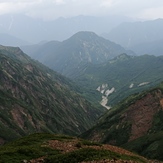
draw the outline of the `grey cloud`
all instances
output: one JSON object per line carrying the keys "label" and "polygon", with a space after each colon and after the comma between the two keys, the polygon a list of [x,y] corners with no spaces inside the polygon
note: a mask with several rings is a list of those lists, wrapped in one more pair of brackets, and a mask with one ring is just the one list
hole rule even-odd
{"label": "grey cloud", "polygon": [[79,15],[113,15],[111,14],[118,15],[118,14],[122,15],[146,18],[144,17],[152,18],[151,13],[153,11],[159,10],[155,16],[156,17],[162,17],[163,15],[161,9],[163,5],[163,1],[161,0],[107,0],[55,0],[4,0],[0,0],[0,14],[11,13],[24,13],[29,15],[46,19],[53,19],[59,17],[69,17]]}

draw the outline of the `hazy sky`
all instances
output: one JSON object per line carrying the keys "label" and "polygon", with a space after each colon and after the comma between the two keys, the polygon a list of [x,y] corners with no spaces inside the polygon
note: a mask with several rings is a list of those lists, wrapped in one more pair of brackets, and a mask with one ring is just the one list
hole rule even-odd
{"label": "hazy sky", "polygon": [[100,15],[98,16],[105,15],[122,15],[139,18],[148,19],[163,18],[163,0],[0,0],[0,15],[8,13],[24,13],[31,16],[35,17],[39,17],[45,19],[54,19],[58,17],[68,17],[80,15],[91,15],[95,16]]}

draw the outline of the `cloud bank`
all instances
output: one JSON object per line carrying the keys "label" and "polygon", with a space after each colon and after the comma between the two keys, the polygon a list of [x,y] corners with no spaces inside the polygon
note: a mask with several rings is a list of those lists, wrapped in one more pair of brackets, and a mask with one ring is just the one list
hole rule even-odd
{"label": "cloud bank", "polygon": [[33,17],[39,17],[45,19],[54,19],[60,17],[68,17],[80,15],[93,15],[97,16],[106,15],[122,15],[126,16],[133,17],[148,19],[160,18],[163,17],[163,1],[161,0],[106,0],[54,0],[0,0],[0,15],[5,14],[21,13],[32,16]]}

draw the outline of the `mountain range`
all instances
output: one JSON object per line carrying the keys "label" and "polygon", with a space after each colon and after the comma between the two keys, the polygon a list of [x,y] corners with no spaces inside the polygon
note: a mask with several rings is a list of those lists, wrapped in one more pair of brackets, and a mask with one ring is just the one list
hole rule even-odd
{"label": "mountain range", "polygon": [[[95,32],[99,34],[107,32],[111,30],[111,29],[119,24],[124,21],[131,21],[131,19],[126,17],[120,16],[97,17],[89,16],[82,16],[82,15],[70,18],[65,18],[61,17],[57,19],[53,20],[44,20],[37,18],[33,18],[29,16],[20,14],[2,14],[4,15],[0,15],[0,23],[1,21],[0,29],[1,33],[5,33],[7,34],[34,44],[46,40],[46,41],[57,40],[61,41],[66,39],[73,35],[74,34],[80,31],[91,31]],[[23,45],[21,44],[17,44],[17,46]],[[11,46],[10,42],[7,44]],[[0,44],[2,44],[1,41]]]}
{"label": "mountain range", "polygon": [[82,31],[73,35],[73,36],[66,40],[62,42],[54,41],[48,42],[42,45],[30,46],[21,47],[22,50],[33,58],[37,60],[38,60],[52,69],[66,76],[70,77],[74,75],[75,71],[77,71],[85,67],[88,63],[97,64],[102,63],[119,55],[120,54],[125,53],[130,54],[134,54],[132,51],[128,51],[119,45],[112,42],[101,37],[97,35],[94,32]]}
{"label": "mountain range", "polygon": [[[110,31],[108,34],[102,36],[122,46],[131,50],[136,50],[138,54],[142,52],[145,54],[149,54],[147,53],[152,51],[151,47],[153,46],[153,50],[156,50],[158,46],[156,43],[158,41],[162,40],[163,38],[162,30],[163,26],[163,19],[158,19],[154,20],[138,22],[126,22],[122,23]],[[153,55],[158,55],[161,53],[157,53],[157,50],[155,54],[154,52]],[[143,47],[143,45],[150,45],[148,50],[147,46]],[[141,48],[141,51],[139,51],[139,48]]]}
{"label": "mountain range", "polygon": [[162,56],[157,57],[150,55],[135,56],[132,51],[128,51],[119,45],[114,43],[99,36],[92,32],[79,32],[74,35],[68,39],[62,42],[54,41],[49,42],[35,45],[31,46],[27,46],[21,47],[25,53],[29,55],[33,58],[41,62],[56,71],[70,78],[77,84],[81,86],[84,90],[83,94],[87,99],[93,103],[102,103],[105,107],[109,105],[113,105],[120,101],[124,98],[132,94],[146,89],[156,85],[163,80],[162,73],[163,69]]}
{"label": "mountain range", "polygon": [[[163,129],[162,125],[163,121],[163,82],[163,78],[162,74],[163,70],[163,56],[155,56],[149,55],[135,56],[133,52],[127,50],[115,43],[100,37],[93,32],[79,32],[64,41],[52,41],[48,42],[44,41],[36,45],[22,46],[24,52],[19,48],[0,45],[0,144],[3,144],[14,139],[33,133],[40,132],[73,135],[79,135],[83,138],[92,140],[90,142],[66,136],[56,136],[48,134],[37,134],[26,137],[0,148],[0,152],[4,160],[17,159],[19,161],[40,161],[37,159],[42,159],[42,161],[52,162],[58,160],[62,162],[63,159],[70,162],[70,159],[82,159],[75,162],[86,161],[93,161],[92,158],[99,161],[105,161],[110,156],[113,161],[122,161],[117,159],[122,157],[127,163],[128,156],[122,156],[105,150],[101,152],[101,148],[109,146],[102,145],[97,142],[119,146],[138,153],[148,158],[154,159],[163,160]],[[156,38],[160,30],[153,32],[153,41],[147,42],[142,42],[143,46],[152,42],[157,42]],[[134,155],[130,161],[143,162],[150,162]],[[69,151],[72,147],[78,150],[64,155],[62,150],[66,150],[67,146]],[[103,107],[99,107],[98,102],[109,110],[107,112]],[[161,23],[162,25],[162,20],[155,20],[156,24]],[[48,149],[54,145],[59,148]],[[33,61],[26,53],[36,60]],[[83,158],[89,158],[90,160],[83,160]],[[123,150],[115,148],[120,152]],[[93,151],[98,148],[100,151]],[[132,46],[136,46],[135,41]],[[146,22],[148,25],[152,22]]]}
{"label": "mountain range", "polygon": [[[154,162],[117,147],[99,144],[98,142],[120,146],[138,153],[152,159],[156,159],[163,160],[162,132],[163,92],[163,83],[152,89],[132,95],[120,102],[111,109],[97,119],[103,111],[95,108],[78,94],[76,92],[78,89],[72,81],[62,76],[36,61],[32,60],[18,48],[0,46],[0,66],[1,76],[0,99],[1,103],[0,108],[1,109],[0,116],[0,141],[2,145],[6,141],[10,141],[19,137],[36,132],[61,133],[71,135],[75,135],[83,133],[80,137],[92,140],[91,142],[66,136],[45,134],[37,134],[28,136],[0,147],[1,161],[13,161],[13,159],[18,162],[22,161],[38,161],[43,160],[46,162],[63,161],[63,159],[67,161],[74,160],[78,162],[96,160],[100,163],[102,161],[122,161],[129,162],[134,161],[139,163],[142,162],[152,163]],[[146,56],[139,57],[123,54],[111,60],[107,64],[116,64],[115,68],[118,64],[125,63],[129,60],[132,65],[131,59],[138,59],[137,64],[144,60],[148,61],[147,57],[157,61],[162,57]],[[69,153],[59,153],[64,150]],[[96,125],[92,127],[95,122],[96,120]]]}
{"label": "mountain range", "polygon": [[0,105],[0,143],[2,144],[6,141],[14,139],[18,137],[32,133],[39,132],[62,133],[72,135],[76,135],[80,134],[85,131],[89,128],[94,124],[96,120],[104,110],[98,109],[93,107],[90,103],[80,96],[77,92],[78,89],[73,82],[66,78],[51,70],[38,62],[34,61],[29,57],[22,52],[19,48],[0,46]]}
{"label": "mountain range", "polygon": [[[98,91],[101,95],[101,97],[105,98],[106,104],[108,100],[108,105],[112,105],[116,104],[125,98],[132,94],[136,93],[154,86],[160,83],[163,79],[162,73],[163,71],[163,57],[161,56],[158,57],[149,55],[135,56],[131,56],[124,54],[122,54],[104,63],[96,65],[92,64],[87,65],[84,69],[82,69],[76,73],[74,75],[72,79],[77,83],[86,89],[87,89],[87,92]],[[100,97],[100,100],[98,95],[98,99],[100,103],[101,99]]]}
{"label": "mountain range", "polygon": [[159,40],[148,42],[143,43],[139,44],[136,45],[130,48],[131,49],[137,54],[141,55],[145,54],[156,55],[154,56],[159,56],[163,55],[163,45],[162,47],[163,42],[163,38],[160,40]]}
{"label": "mountain range", "polygon": [[2,45],[19,46],[30,45],[42,42],[42,41],[47,42],[54,40],[62,41],[67,39],[76,33],[80,31],[91,31],[96,33],[101,36],[137,53],[139,55],[143,54],[162,55],[162,42],[163,36],[162,34],[163,20],[161,19],[146,21],[134,21],[128,18],[124,17],[113,16],[103,17],[80,16],[69,18],[59,18],[55,20],[47,20],[47,21],[36,18],[34,18],[24,15],[19,14],[7,15],[5,14],[0,16],[0,20],[1,24],[0,29],[1,30],[0,35],[1,36],[0,43]]}

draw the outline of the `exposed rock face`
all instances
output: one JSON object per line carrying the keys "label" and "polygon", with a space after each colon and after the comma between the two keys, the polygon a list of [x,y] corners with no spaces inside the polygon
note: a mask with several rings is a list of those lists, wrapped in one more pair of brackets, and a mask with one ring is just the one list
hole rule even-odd
{"label": "exposed rock face", "polygon": [[163,94],[161,89],[155,89],[152,91],[131,97],[127,98],[122,104],[116,107],[109,110],[108,113],[101,117],[99,122],[93,129],[89,131],[84,134],[83,135],[84,138],[90,138],[90,139],[95,141],[104,142],[116,145],[121,145],[128,142],[132,141],[145,135],[152,131],[151,130],[154,124],[155,116],[161,111],[163,111]]}
{"label": "exposed rock face", "polygon": [[141,99],[137,101],[127,109],[128,111],[122,116],[126,117],[122,120],[131,122],[132,126],[131,130],[131,134],[129,140],[130,141],[131,141],[140,137],[148,133],[149,130],[152,126],[154,115],[159,112],[158,111],[163,109],[161,103],[163,100],[163,96],[160,90],[157,91],[152,94],[150,93]]}
{"label": "exposed rock face", "polygon": [[102,116],[96,126],[95,126],[90,130],[86,132],[82,135],[83,138],[87,138],[96,141],[125,147],[126,149],[134,151],[140,154],[153,159],[158,159],[163,160],[163,131],[163,126],[162,128],[163,120],[163,83],[155,88],[142,93],[133,95],[127,98],[118,105],[109,110],[104,116]]}
{"label": "exposed rock face", "polygon": [[[26,124],[26,120],[28,120],[32,127],[36,129],[39,133],[41,126],[40,121],[37,121],[37,123],[28,111],[24,108],[18,105],[15,105],[11,111],[11,114],[13,118],[14,123],[15,123],[23,130],[27,132],[28,132],[29,128],[27,128],[25,122]],[[45,123],[44,124],[45,126]],[[43,127],[43,124],[42,125]]]}

